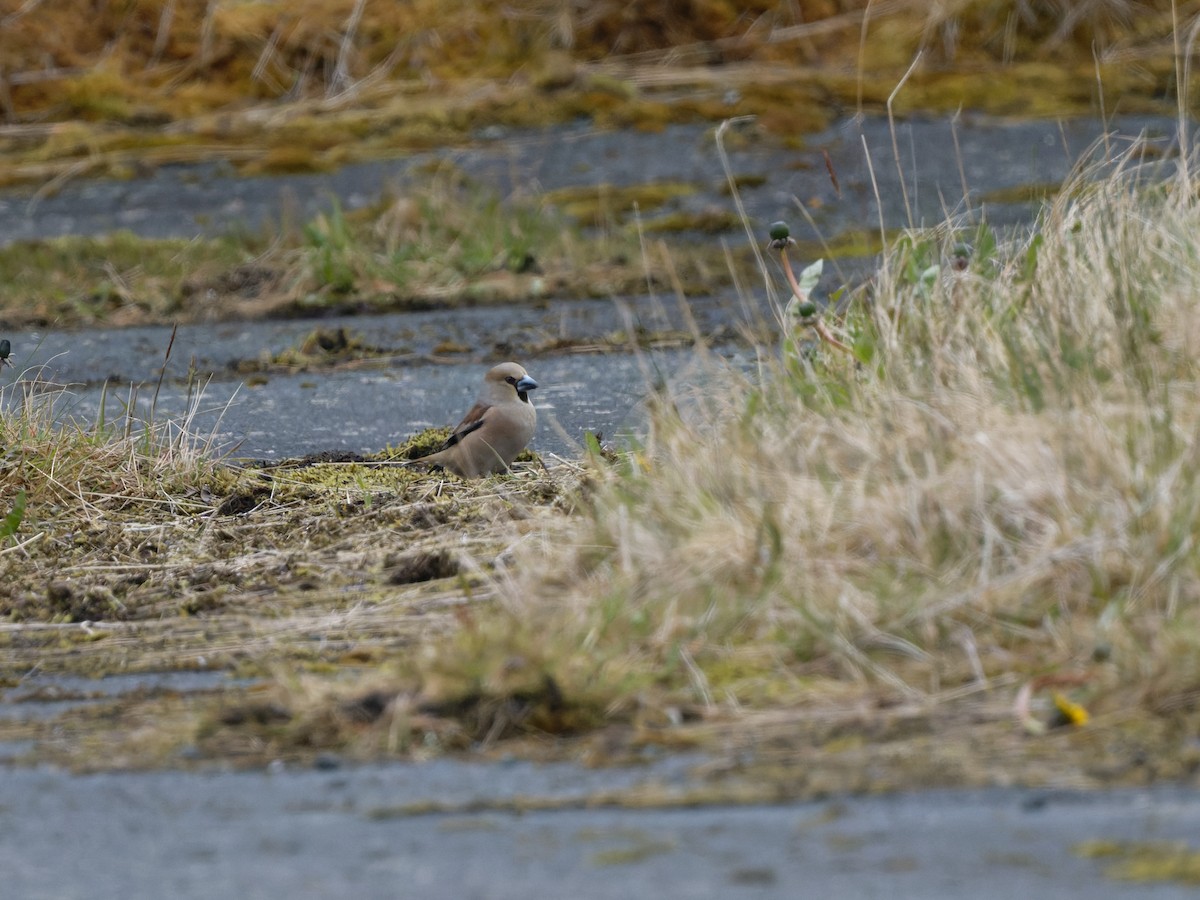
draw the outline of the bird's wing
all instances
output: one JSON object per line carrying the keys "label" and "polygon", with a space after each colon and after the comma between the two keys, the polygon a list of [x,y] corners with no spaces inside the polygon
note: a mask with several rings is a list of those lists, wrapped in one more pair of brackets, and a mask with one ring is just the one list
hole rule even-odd
{"label": "bird's wing", "polygon": [[489,404],[479,402],[472,407],[447,440],[443,449],[453,446],[458,443],[467,435],[483,427],[485,414],[493,407]]}

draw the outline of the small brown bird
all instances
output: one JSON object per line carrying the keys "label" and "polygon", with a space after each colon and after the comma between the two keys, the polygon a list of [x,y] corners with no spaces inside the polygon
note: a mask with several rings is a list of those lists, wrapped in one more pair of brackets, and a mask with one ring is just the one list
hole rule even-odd
{"label": "small brown bird", "polygon": [[536,412],[528,397],[528,392],[539,387],[522,366],[512,361],[492,367],[486,374],[476,402],[456,428],[440,451],[414,460],[410,464],[439,465],[461,477],[470,478],[506,471],[513,460],[528,444],[534,433],[536,425]]}

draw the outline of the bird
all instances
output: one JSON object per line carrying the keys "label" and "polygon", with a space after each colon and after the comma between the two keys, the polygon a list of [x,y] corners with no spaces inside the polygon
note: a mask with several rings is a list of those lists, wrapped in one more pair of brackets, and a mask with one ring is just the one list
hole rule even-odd
{"label": "bird", "polygon": [[10,359],[11,349],[11,342],[7,339],[0,339],[0,370],[5,365],[16,368]]}
{"label": "bird", "polygon": [[453,431],[440,451],[405,463],[409,465],[423,464],[440,466],[463,478],[474,478],[507,471],[514,458],[527,446],[536,428],[536,412],[527,394],[539,386],[522,366],[514,362],[506,362],[495,366],[486,373],[475,404]]}

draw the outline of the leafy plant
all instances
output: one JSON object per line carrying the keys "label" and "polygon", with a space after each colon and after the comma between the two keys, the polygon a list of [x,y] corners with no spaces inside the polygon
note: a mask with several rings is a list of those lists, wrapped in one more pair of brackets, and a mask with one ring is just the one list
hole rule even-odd
{"label": "leafy plant", "polygon": [[19,490],[14,499],[12,508],[0,522],[0,540],[15,536],[24,518],[27,501],[25,490]]}

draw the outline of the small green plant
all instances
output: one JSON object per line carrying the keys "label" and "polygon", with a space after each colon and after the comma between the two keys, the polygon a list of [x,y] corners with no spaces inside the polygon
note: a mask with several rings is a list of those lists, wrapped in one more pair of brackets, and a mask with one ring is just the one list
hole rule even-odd
{"label": "small green plant", "polygon": [[353,260],[355,241],[341,205],[335,199],[329,212],[319,214],[302,229],[309,251],[309,269],[318,287],[328,289],[337,294],[348,294],[354,289],[357,279],[357,272]]}
{"label": "small green plant", "polygon": [[853,353],[852,348],[834,335],[823,320],[818,306],[811,298],[811,293],[818,283],[823,271],[823,260],[818,260],[805,268],[797,279],[786,253],[789,247],[795,246],[795,240],[791,238],[789,226],[785,222],[779,221],[772,224],[769,229],[770,241],[767,249],[779,251],[782,267],[793,295],[784,308],[785,346],[785,356],[795,359],[800,352],[794,337],[794,331],[797,326],[805,326],[813,329],[821,341],[845,353]]}
{"label": "small green plant", "polygon": [[0,522],[0,541],[15,536],[24,518],[27,503],[26,492],[22,489],[17,492],[11,509]]}

